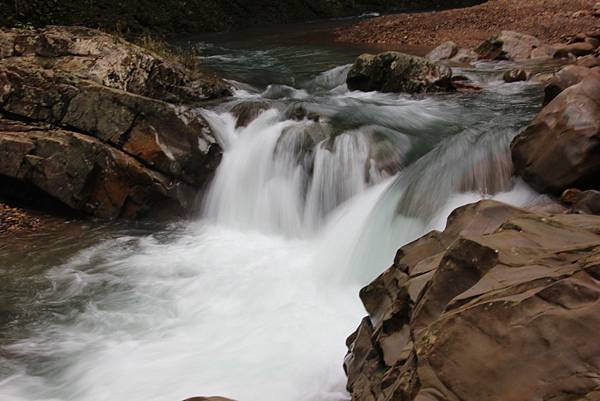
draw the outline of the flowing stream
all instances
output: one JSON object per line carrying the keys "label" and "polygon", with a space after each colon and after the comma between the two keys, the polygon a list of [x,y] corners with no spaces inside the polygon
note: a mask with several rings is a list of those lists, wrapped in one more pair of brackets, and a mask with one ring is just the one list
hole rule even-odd
{"label": "flowing stream", "polygon": [[[212,43],[193,39],[204,55],[204,65],[223,71],[238,89],[228,103],[197,110],[209,121],[225,151],[223,161],[194,221],[163,226],[140,223],[90,223],[76,231],[65,229],[35,238],[36,245],[18,254],[1,248],[0,357],[0,399],[7,401],[179,401],[195,395],[220,395],[243,401],[328,401],[348,399],[342,365],[346,341],[364,314],[357,291],[389,266],[398,247],[434,229],[444,229],[445,219],[455,207],[487,197],[518,205],[536,203],[538,195],[511,177],[509,142],[539,109],[541,88],[533,83],[503,84],[500,80],[504,65],[488,64],[460,72],[483,85],[481,93],[422,96],[349,92],[344,83],[349,64],[359,51],[321,44],[281,43],[262,36],[255,40],[211,37]],[[235,107],[257,107],[264,111],[246,127],[236,127]]]}

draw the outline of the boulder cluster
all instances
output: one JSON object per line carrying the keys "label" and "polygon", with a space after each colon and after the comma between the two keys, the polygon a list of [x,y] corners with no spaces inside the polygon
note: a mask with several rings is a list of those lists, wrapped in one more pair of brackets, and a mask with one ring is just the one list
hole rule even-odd
{"label": "boulder cluster", "polygon": [[[562,202],[562,208],[525,210],[488,200],[457,209],[451,215],[443,232],[434,231],[400,249],[391,267],[359,293],[368,315],[347,341],[348,351],[344,365],[348,378],[347,387],[354,401],[437,401],[445,400],[484,401],[507,400],[593,401],[600,399],[600,346],[597,337],[600,326],[600,228],[600,190],[600,80],[596,34],[581,34],[563,46],[544,47],[535,38],[504,32],[476,49],[478,57],[524,61],[538,58],[542,51],[550,58],[563,57],[572,63],[554,74],[546,84],[544,106],[529,126],[516,136],[511,145],[514,173],[540,192]],[[450,59],[459,51],[446,44],[433,51],[430,59]],[[515,70],[510,76],[516,81],[522,73]]]}
{"label": "boulder cluster", "polygon": [[135,218],[157,213],[184,214],[192,207],[197,192],[202,189],[220,161],[221,150],[207,124],[192,105],[228,95],[229,90],[222,80],[193,73],[182,66],[111,35],[90,29],[70,27],[50,27],[42,30],[0,30],[0,181],[12,180],[20,185],[2,185],[3,196],[21,198],[33,188],[75,210],[103,218]]}

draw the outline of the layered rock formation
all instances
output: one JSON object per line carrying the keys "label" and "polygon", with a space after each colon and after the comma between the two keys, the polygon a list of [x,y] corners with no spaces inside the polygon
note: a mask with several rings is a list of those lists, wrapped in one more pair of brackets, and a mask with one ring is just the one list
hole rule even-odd
{"label": "layered rock formation", "polygon": [[349,71],[347,79],[347,85],[350,90],[415,93],[448,91],[453,89],[452,82],[452,71],[447,67],[420,57],[413,56],[398,52],[386,52],[375,55],[364,54],[359,57]]}
{"label": "layered rock formation", "polygon": [[5,30],[0,32],[0,154],[5,155],[0,166],[0,175],[35,187],[72,208],[101,217],[138,217],[160,210],[172,209],[179,214],[184,213],[192,204],[196,191],[204,186],[220,160],[221,150],[206,123],[196,110],[182,103],[198,103],[228,94],[228,89],[222,81],[197,75],[140,48],[112,36],[88,29],[53,27],[38,31]]}
{"label": "layered rock formation", "polygon": [[455,210],[450,217],[445,232],[433,232],[399,250],[392,267],[361,291],[360,296],[369,315],[348,340],[349,352],[345,361],[349,390],[354,401],[414,400],[423,401],[458,400],[468,401],[595,400],[600,394],[600,343],[596,340],[600,325],[600,217],[574,214],[556,215],[541,215],[491,201],[484,201]]}

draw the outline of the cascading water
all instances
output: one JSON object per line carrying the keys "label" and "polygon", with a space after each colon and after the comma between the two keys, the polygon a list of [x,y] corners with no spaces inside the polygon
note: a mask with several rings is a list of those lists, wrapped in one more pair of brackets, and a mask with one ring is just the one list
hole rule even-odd
{"label": "cascading water", "polygon": [[[535,201],[536,194],[510,178],[509,141],[534,113],[540,89],[532,85],[486,82],[482,93],[463,95],[454,94],[417,98],[389,94],[348,92],[343,83],[348,66],[331,69],[294,89],[286,79],[261,90],[245,84],[230,103],[199,111],[213,128],[226,153],[203,204],[201,218],[192,223],[175,225],[152,233],[120,229],[64,259],[47,263],[51,268],[42,275],[46,288],[27,296],[32,319],[16,322],[2,331],[0,346],[0,399],[11,401],[153,401],[180,400],[195,395],[223,395],[243,401],[322,401],[347,399],[342,363],[346,340],[363,314],[357,291],[391,263],[395,249],[432,229],[442,229],[447,215],[457,206],[491,196],[520,206]],[[278,69],[289,58],[310,65],[292,49],[242,53],[248,64],[237,53],[214,55],[205,62],[221,63],[235,58],[237,74],[261,60],[261,69],[274,58]],[[230,111],[236,104],[260,100],[270,107],[246,127],[238,127]],[[32,277],[25,276],[24,286],[34,282]]]}

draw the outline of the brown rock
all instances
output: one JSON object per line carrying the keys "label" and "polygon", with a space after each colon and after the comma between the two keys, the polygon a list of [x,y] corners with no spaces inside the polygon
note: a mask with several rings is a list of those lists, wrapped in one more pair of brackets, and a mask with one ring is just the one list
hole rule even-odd
{"label": "brown rock", "polygon": [[[12,155],[0,162],[4,176],[20,180],[45,192],[72,208],[101,217],[137,217],[149,214],[150,210],[166,210],[165,201],[173,203],[178,215],[191,206],[194,193],[205,186],[220,161],[221,149],[204,119],[191,106],[175,105],[152,97],[178,102],[196,102],[214,96],[200,90],[201,83],[181,66],[170,63],[138,47],[106,34],[83,28],[52,27],[38,31],[0,30],[0,45],[7,49],[13,46],[13,53],[3,49],[0,61],[0,112],[4,114],[3,127],[6,132],[11,118],[26,122],[27,129],[20,127],[19,135],[6,133],[0,144],[0,154]],[[87,160],[76,156],[77,149],[87,156]]]}
{"label": "brown rock", "polygon": [[[0,48],[5,50],[0,51],[0,57],[19,56],[29,58],[49,69],[65,72],[86,80],[90,80],[104,86],[175,103],[184,103],[197,102],[229,95],[228,86],[221,80],[186,70],[183,66],[167,61],[148,51],[114,36],[95,30],[78,27],[51,26],[43,29],[33,31],[25,30],[0,30]],[[14,54],[7,50],[13,47]],[[44,59],[36,59],[37,55]]]}
{"label": "brown rock", "polygon": [[530,57],[533,60],[541,61],[542,60],[548,60],[553,59],[556,53],[556,49],[554,46],[546,45],[542,45],[532,50]]}
{"label": "brown rock", "polygon": [[453,63],[460,64],[462,65],[471,63],[477,60],[478,56],[473,50],[469,49],[459,49],[456,55],[449,60]]}
{"label": "brown rock", "polygon": [[576,57],[583,56],[590,54],[594,51],[597,46],[594,46],[594,44],[587,42],[576,42],[576,43],[561,45],[556,45],[555,47],[556,51],[554,57],[557,58],[567,58],[571,55]]}
{"label": "brown rock", "polygon": [[386,52],[377,55],[363,54],[356,61],[348,73],[347,83],[349,90],[414,93],[447,91],[452,89],[451,80],[452,73],[449,68],[422,58],[397,52]]}
{"label": "brown rock", "polygon": [[511,146],[514,171],[540,192],[547,192],[559,195],[567,188],[600,189],[600,78],[590,77],[579,83],[565,90],[543,109],[528,127],[514,139]]}
{"label": "brown rock", "polygon": [[587,78],[592,77],[596,77],[600,78],[600,74],[596,71],[579,65],[570,65],[563,68],[551,78],[545,87],[544,92],[545,94],[543,104],[546,105],[559,95],[561,92],[570,87],[577,84]]}
{"label": "brown rock", "polygon": [[444,60],[448,60],[454,57],[458,53],[459,49],[456,43],[452,42],[451,40],[440,45],[426,55],[426,58],[430,60],[435,62]]}
{"label": "brown rock", "polygon": [[528,72],[521,68],[516,68],[506,72],[503,76],[503,80],[508,83],[510,83],[522,81],[527,81],[528,79]]}
{"label": "brown rock", "polygon": [[585,55],[587,56],[579,57],[577,60],[577,65],[580,66],[588,68],[592,68],[600,66],[600,57],[598,57],[594,55]]}
{"label": "brown rock", "polygon": [[511,31],[502,31],[500,35],[483,42],[475,51],[481,59],[500,60],[504,59],[517,61],[524,60],[531,58],[532,51],[542,45],[540,40],[530,35]]}
{"label": "brown rock", "polygon": [[231,109],[231,113],[236,117],[236,128],[245,127],[257,118],[263,111],[267,110],[271,107],[270,104],[264,101],[250,101],[246,102],[242,102],[237,104]]}
{"label": "brown rock", "polygon": [[29,125],[0,119],[0,175],[15,178],[36,187],[70,207],[103,218],[135,218],[147,216],[151,213],[161,215],[172,213],[179,216],[185,215],[196,194],[192,187],[180,181],[176,181],[149,169],[132,157],[89,136],[61,129],[51,129],[42,125]]}
{"label": "brown rock", "polygon": [[581,394],[583,399],[594,399],[598,386],[595,373],[600,370],[600,344],[594,340],[600,327],[600,291],[598,263],[600,259],[600,217],[573,215],[543,216],[491,201],[484,201],[455,210],[444,233],[434,232],[400,249],[392,267],[360,292],[369,316],[348,340],[348,352],[345,365],[353,401],[396,401],[454,400],[473,401],[556,399],[559,394]]}
{"label": "brown rock", "polygon": [[582,213],[593,214],[600,214],[600,192],[593,190],[582,191],[577,189],[567,189],[561,196],[561,202],[567,205],[571,206],[571,210]]}

